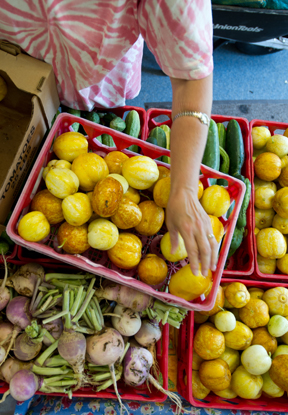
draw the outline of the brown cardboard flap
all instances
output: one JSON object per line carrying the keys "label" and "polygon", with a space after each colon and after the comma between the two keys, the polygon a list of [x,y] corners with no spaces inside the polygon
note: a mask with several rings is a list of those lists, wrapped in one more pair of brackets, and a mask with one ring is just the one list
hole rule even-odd
{"label": "brown cardboard flap", "polygon": [[0,40],[0,49],[15,56],[21,53],[21,48],[17,45],[15,45],[3,40]]}

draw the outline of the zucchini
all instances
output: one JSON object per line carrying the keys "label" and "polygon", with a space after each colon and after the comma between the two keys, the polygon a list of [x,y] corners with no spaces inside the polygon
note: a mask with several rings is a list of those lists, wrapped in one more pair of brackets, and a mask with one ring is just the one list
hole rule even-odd
{"label": "zucchini", "polygon": [[[74,115],[80,117],[81,117],[81,111],[77,109],[70,108],[65,106],[62,106],[62,112],[66,112],[72,115]],[[80,123],[78,122],[76,122],[71,125],[71,126],[75,132],[78,132],[80,125]]]}
{"label": "zucchini", "polygon": [[[225,150],[220,146],[219,145],[220,155],[220,161],[221,159],[220,166],[220,172],[227,174],[229,173],[229,169],[230,161],[229,157]],[[217,182],[218,185],[224,186],[228,186],[228,184],[227,180],[223,179],[218,179]]]}
{"label": "zucchini", "polygon": [[225,149],[226,141],[226,130],[224,124],[220,123],[217,123],[218,134],[219,138],[219,145],[224,149]]}
{"label": "zucchini", "polygon": [[240,246],[242,242],[244,234],[244,228],[240,228],[235,227],[231,242],[227,258],[230,258],[236,251]]}
{"label": "zucchini", "polygon": [[136,110],[133,110],[129,111],[125,119],[126,127],[124,131],[123,132],[135,138],[138,138],[139,136],[141,127],[140,122],[140,118],[138,113]]}
{"label": "zucchini", "polygon": [[102,144],[103,144],[110,147],[116,147],[114,142],[112,136],[107,134],[102,134]]}
{"label": "zucchini", "polygon": [[251,184],[248,178],[246,178],[245,177],[244,182],[246,185],[246,189],[243,201],[241,207],[239,215],[237,220],[236,227],[239,229],[246,227],[247,221],[246,213],[250,201],[251,195]]}
{"label": "zucchini", "polygon": [[243,181],[244,181],[244,177],[241,174],[241,170],[243,166],[245,156],[243,138],[241,130],[239,123],[235,120],[230,120],[227,127],[226,142],[226,151],[230,159],[230,163],[229,174],[234,177]]}
{"label": "zucchini", "polygon": [[152,129],[149,135],[149,137],[153,137],[156,138],[158,144],[157,145],[161,147],[166,149],[167,142],[166,138],[166,134],[163,129],[159,127],[156,127]]}
{"label": "zucchini", "polygon": [[[204,153],[202,160],[202,164],[203,164],[215,170],[219,171],[220,163],[220,158],[219,139],[217,126],[214,120],[210,119],[210,123],[208,131],[207,140]],[[217,179],[209,179],[211,185],[215,184],[217,183]]]}
{"label": "zucchini", "polygon": [[126,127],[126,123],[125,122],[122,118],[118,117],[117,117],[110,121],[109,126],[112,129],[116,130],[120,132],[122,132],[124,131]]}

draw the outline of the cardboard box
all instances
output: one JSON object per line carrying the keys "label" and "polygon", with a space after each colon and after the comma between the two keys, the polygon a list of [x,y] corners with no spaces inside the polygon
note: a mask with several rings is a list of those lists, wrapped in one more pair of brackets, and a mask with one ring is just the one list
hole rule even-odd
{"label": "cardboard box", "polygon": [[20,47],[0,40],[0,75],[6,82],[8,91],[5,97],[0,103],[0,224],[4,224],[7,216],[18,196],[46,132],[51,126],[51,122],[60,104],[53,70],[51,65],[22,53]]}

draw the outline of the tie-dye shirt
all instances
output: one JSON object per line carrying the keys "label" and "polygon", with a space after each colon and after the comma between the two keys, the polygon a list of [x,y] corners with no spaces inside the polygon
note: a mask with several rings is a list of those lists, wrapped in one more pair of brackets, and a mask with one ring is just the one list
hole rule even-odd
{"label": "tie-dye shirt", "polygon": [[30,55],[50,63],[53,67],[57,82],[60,99],[62,103],[72,107],[91,111],[95,107],[113,107],[125,105],[125,99],[131,99],[138,95],[141,85],[141,69],[144,39],[154,55],[159,65],[167,76],[185,79],[199,79],[207,76],[213,71],[212,46],[212,17],[210,0],[1,0],[0,17],[0,38],[18,45]]}

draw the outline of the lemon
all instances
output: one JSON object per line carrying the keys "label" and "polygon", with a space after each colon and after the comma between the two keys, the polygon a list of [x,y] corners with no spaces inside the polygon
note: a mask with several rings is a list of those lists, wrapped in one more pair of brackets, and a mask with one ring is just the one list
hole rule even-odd
{"label": "lemon", "polygon": [[226,213],[229,208],[230,204],[230,196],[228,191],[224,187],[217,185],[213,185],[208,187],[204,190],[203,194],[200,200],[202,206],[208,215],[212,215],[217,217],[221,217]]}
{"label": "lemon", "polygon": [[260,126],[261,127],[253,127],[251,132],[253,144],[253,148],[258,150],[264,148],[268,140],[271,136],[271,134],[268,128]]}
{"label": "lemon", "polygon": [[256,208],[261,209],[272,209],[272,205],[274,197],[276,192],[270,188],[264,187],[259,187],[255,192],[255,199],[254,204]]}

